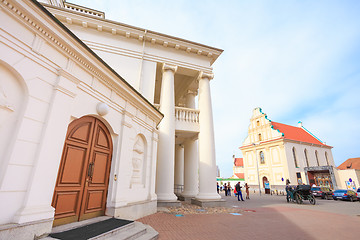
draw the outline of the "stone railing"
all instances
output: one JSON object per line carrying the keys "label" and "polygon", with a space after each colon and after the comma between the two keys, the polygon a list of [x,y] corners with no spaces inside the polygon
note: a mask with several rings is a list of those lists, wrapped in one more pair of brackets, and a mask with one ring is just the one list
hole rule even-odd
{"label": "stone railing", "polygon": [[102,18],[105,18],[105,13],[100,11],[95,10],[88,8],[80,6],[70,3],[64,2],[64,4],[65,8],[70,10],[85,14]]}
{"label": "stone railing", "polygon": [[175,118],[177,121],[184,122],[195,123],[199,123],[199,113],[200,111],[196,109],[185,108],[181,107],[175,107]]}

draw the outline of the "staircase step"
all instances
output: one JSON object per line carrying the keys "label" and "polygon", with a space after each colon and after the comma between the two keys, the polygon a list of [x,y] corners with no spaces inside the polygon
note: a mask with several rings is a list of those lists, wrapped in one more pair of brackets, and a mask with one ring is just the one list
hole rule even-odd
{"label": "staircase step", "polygon": [[109,240],[133,240],[138,239],[143,236],[147,234],[147,227],[143,224],[139,222],[135,222],[134,227],[126,231],[122,231],[112,235],[113,236],[106,238]]}
{"label": "staircase step", "polygon": [[[158,239],[158,233],[150,226],[144,224],[140,222],[133,222],[121,227],[113,229],[109,231],[93,237],[89,240],[105,240],[103,239],[110,240],[154,240]],[[100,222],[111,218],[109,217],[102,217],[94,219],[65,225],[54,228],[52,233],[62,232],[81,227],[94,223]],[[53,240],[58,238],[51,238],[53,237],[48,236],[40,240]]]}
{"label": "staircase step", "polygon": [[122,232],[126,232],[130,230],[135,227],[135,222],[131,221],[113,218],[109,218],[104,220],[103,219],[91,220],[93,221],[84,225],[84,222],[80,223],[65,225],[60,228],[53,229],[53,232],[48,236],[57,239],[70,240],[75,239],[89,239],[96,240],[107,239],[113,235]]}
{"label": "staircase step", "polygon": [[135,240],[157,240],[159,236],[159,233],[153,229],[153,228],[148,225],[144,225],[146,226],[146,233]]}

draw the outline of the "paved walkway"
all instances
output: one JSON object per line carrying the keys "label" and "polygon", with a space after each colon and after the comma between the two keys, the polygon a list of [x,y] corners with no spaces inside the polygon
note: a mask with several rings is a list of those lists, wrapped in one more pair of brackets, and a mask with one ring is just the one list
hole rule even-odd
{"label": "paved walkway", "polygon": [[360,219],[360,202],[347,202],[328,200],[321,200],[317,199],[317,205],[313,206],[308,203],[302,205],[298,205],[293,203],[286,203],[285,197],[281,196],[257,195],[253,195],[250,200],[243,202],[238,202],[234,196],[230,197],[221,196],[227,200],[227,206],[236,209],[242,209],[241,215],[233,215],[229,213],[211,214],[199,213],[201,214],[188,214],[178,217],[174,214],[164,212],[160,212],[137,220],[153,227],[159,234],[159,240],[191,239],[195,240],[210,239],[248,239],[252,240],[263,239],[289,239],[293,240],[298,239],[359,239]]}

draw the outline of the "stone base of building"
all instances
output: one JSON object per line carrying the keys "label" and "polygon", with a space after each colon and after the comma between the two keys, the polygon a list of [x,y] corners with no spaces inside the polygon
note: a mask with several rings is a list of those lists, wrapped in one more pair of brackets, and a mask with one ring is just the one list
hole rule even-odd
{"label": "stone base of building", "polygon": [[191,198],[191,204],[193,204],[202,207],[221,207],[225,206],[226,201],[222,199],[216,200],[201,200],[193,198],[192,200]]}
{"label": "stone base of building", "polygon": [[157,207],[179,207],[181,206],[181,202],[177,200],[175,201],[158,201],[157,203]]}
{"label": "stone base of building", "polygon": [[143,217],[149,215],[153,214],[157,212],[157,202],[158,201],[154,200],[153,201],[149,201],[139,202],[128,204],[126,206],[116,207],[111,207],[107,208],[106,213],[106,215],[111,216],[118,218],[130,220],[135,220]]}
{"label": "stone base of building", "polygon": [[45,219],[47,220],[36,221],[27,223],[19,224],[9,224],[1,225],[0,228],[0,239],[36,239],[47,236],[50,232],[51,232],[53,223],[53,219]]}

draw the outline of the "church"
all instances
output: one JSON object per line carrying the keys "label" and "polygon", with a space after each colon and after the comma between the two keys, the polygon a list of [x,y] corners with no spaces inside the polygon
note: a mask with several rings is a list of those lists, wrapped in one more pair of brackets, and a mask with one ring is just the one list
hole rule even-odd
{"label": "church", "polygon": [[304,127],[300,121],[297,126],[292,126],[272,121],[263,113],[261,108],[255,108],[253,112],[248,130],[248,135],[240,148],[243,155],[244,163],[245,181],[254,189],[263,193],[280,192],[284,190],[287,178],[292,185],[305,184],[329,187],[334,190],[340,182],[331,150],[332,146],[327,145]]}
{"label": "church", "polygon": [[174,192],[174,186],[182,186],[179,195],[199,205],[216,204],[221,198],[216,191],[216,169],[214,135],[210,83],[214,77],[212,66],[223,50],[149,30],[132,26],[106,19],[104,12],[72,4],[62,0],[0,0],[0,158],[0,226],[0,238],[7,238],[10,233],[23,239],[34,239],[49,233],[52,227],[105,215],[134,220],[156,212],[158,206],[175,206],[180,204]]}

